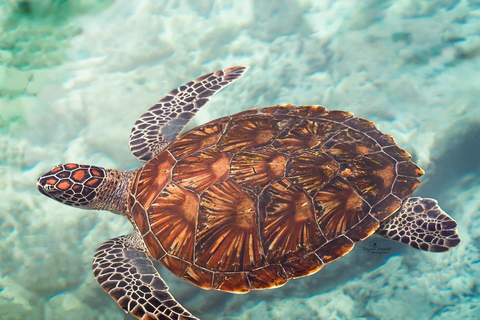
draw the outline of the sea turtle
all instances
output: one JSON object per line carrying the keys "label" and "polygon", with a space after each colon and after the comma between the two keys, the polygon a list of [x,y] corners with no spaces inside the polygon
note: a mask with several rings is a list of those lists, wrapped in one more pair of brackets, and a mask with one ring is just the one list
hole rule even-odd
{"label": "sea turtle", "polygon": [[375,233],[422,250],[440,252],[460,244],[455,221],[442,211],[435,200],[416,197],[407,198],[419,184],[418,177],[424,173],[396,143],[392,137],[381,133],[372,122],[343,111],[329,111],[321,106],[280,105],[249,110],[215,120],[179,135],[183,128],[200,108],[217,92],[243,75],[246,67],[232,67],[202,76],[172,91],[139,118],[133,127],[130,137],[130,148],[135,157],[145,162],[140,168],[130,171],[120,171],[93,166],[68,163],[57,166],[38,179],[37,186],[41,193],[65,204],[86,209],[105,209],[124,216],[132,223],[135,232],[106,241],[98,249],[93,260],[93,273],[102,288],[126,311],[140,319],[197,319],[175,300],[150,259],[157,260],[176,275],[201,288],[239,293],[281,286],[289,280],[314,273],[330,262],[348,253],[356,243]]}

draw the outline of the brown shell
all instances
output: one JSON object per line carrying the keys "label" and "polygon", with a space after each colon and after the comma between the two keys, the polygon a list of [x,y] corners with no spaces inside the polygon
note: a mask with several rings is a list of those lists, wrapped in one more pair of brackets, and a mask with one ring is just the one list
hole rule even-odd
{"label": "brown shell", "polygon": [[178,276],[202,288],[236,292],[268,288],[284,284],[291,278],[301,277],[318,271],[323,265],[344,255],[353,248],[354,243],[369,236],[378,228],[379,224],[401,206],[402,201],[418,186],[423,171],[412,162],[408,153],[397,146],[393,138],[378,131],[373,123],[341,111],[328,111],[322,106],[302,106],[284,105],[250,110],[228,117],[215,120],[185,133],[158,155],[139,169],[130,198],[131,217],[137,225],[152,256]]}

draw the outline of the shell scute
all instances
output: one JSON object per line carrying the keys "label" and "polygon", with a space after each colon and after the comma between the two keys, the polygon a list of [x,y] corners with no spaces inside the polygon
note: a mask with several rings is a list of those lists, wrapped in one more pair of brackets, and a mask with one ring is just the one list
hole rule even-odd
{"label": "shell scute", "polygon": [[362,132],[370,132],[368,131],[376,130],[376,127],[374,123],[368,120],[361,118],[356,117],[352,117],[344,122],[348,127],[355,129]]}
{"label": "shell scute", "polygon": [[231,170],[230,173],[231,179],[240,185],[253,189],[258,193],[267,185],[279,179],[284,175],[288,156],[275,150],[275,149],[267,147],[261,150],[256,150],[241,152],[234,155],[230,166]]}
{"label": "shell scute", "polygon": [[397,145],[393,137],[389,135],[381,133],[379,130],[375,129],[365,133],[367,135],[376,141],[380,146],[385,147]]}
{"label": "shell scute", "polygon": [[319,258],[317,254],[313,252],[311,252],[297,259],[290,261],[285,262],[283,265],[286,272],[289,278],[297,278],[309,275],[314,273],[320,270],[324,265],[323,261]]}
{"label": "shell scute", "polygon": [[316,220],[325,237],[329,240],[334,239],[348,231],[368,214],[370,208],[364,200],[352,187],[344,178],[336,177],[318,191],[314,199],[320,209],[316,213]]}
{"label": "shell scute", "polygon": [[201,288],[208,290],[214,289],[213,286],[213,281],[214,273],[208,269],[202,268],[192,264],[187,267],[184,273],[182,278],[188,282]]}
{"label": "shell scute", "polygon": [[397,171],[399,175],[411,176],[415,177],[419,177],[423,175],[424,171],[414,163],[410,161],[402,161],[397,164]]}
{"label": "shell scute", "polygon": [[293,120],[289,117],[283,116],[272,117],[264,114],[259,114],[254,116],[247,116],[233,119],[230,123],[230,127],[217,143],[217,147],[223,151],[238,152],[250,148],[255,148],[269,145],[284,127],[288,125]]}
{"label": "shell scute", "polygon": [[355,242],[356,242],[360,241],[370,236],[379,226],[379,221],[369,214],[364,217],[358,224],[353,227],[347,232],[346,231],[346,236]]}
{"label": "shell scute", "polygon": [[174,274],[179,277],[183,277],[184,274],[188,267],[192,265],[190,262],[184,260],[177,257],[173,256],[167,254],[160,260],[162,264]]}
{"label": "shell scute", "polygon": [[198,151],[212,146],[216,144],[228,122],[227,118],[219,121],[214,121],[192,130],[180,136],[168,149],[176,159],[181,159]]}
{"label": "shell scute", "polygon": [[343,122],[348,119],[353,117],[353,113],[345,111],[335,110],[329,110],[325,112],[321,115],[322,120],[323,119],[330,120],[336,122]]}
{"label": "shell scute", "polygon": [[283,104],[285,105],[280,105],[272,106],[268,108],[258,109],[260,113],[264,114],[275,115],[281,115],[290,114],[292,110],[296,108],[294,105],[290,104]]}
{"label": "shell scute", "polygon": [[365,155],[381,151],[381,147],[374,140],[363,134],[355,130],[347,129],[340,132],[324,145],[322,149],[330,154],[340,163],[353,160],[365,156]]}
{"label": "shell scute", "polygon": [[142,235],[146,234],[150,229],[150,225],[147,216],[146,212],[142,205],[137,201],[135,201],[135,202],[131,207],[131,211],[132,217],[136,224],[139,230]]}
{"label": "shell scute", "polygon": [[155,259],[160,260],[167,256],[165,250],[155,235],[150,231],[147,232],[147,233],[143,235],[144,242],[147,244],[148,249],[150,253]]}
{"label": "shell scute", "polygon": [[139,175],[136,186],[136,200],[142,204],[147,211],[150,205],[167,184],[170,183],[173,166],[175,165],[176,161],[168,151],[164,151],[144,165]]}
{"label": "shell scute", "polygon": [[168,254],[173,255],[188,261],[193,261],[193,256],[194,244],[197,219],[197,213],[199,209],[199,199],[197,194],[173,183],[169,183],[164,189],[155,202],[152,203],[148,212],[148,216],[150,223],[150,227],[158,240],[161,242],[166,249]]}
{"label": "shell scute", "polygon": [[344,178],[345,177],[364,199],[372,206],[389,194],[396,177],[396,165],[391,158],[383,153],[374,153],[349,162],[343,165],[344,169],[341,174]]}
{"label": "shell scute", "polygon": [[325,244],[317,250],[315,252],[325,264],[333,261],[339,258],[349,252],[354,246],[354,242],[350,239],[344,235],[336,238],[332,240]]}
{"label": "shell scute", "polygon": [[411,159],[411,155],[409,153],[395,145],[391,145],[393,146],[385,147],[383,148],[384,152],[393,157],[396,161],[400,162],[401,161],[406,161]]}
{"label": "shell scute", "polygon": [[341,124],[324,121],[316,119],[304,119],[297,122],[294,127],[289,130],[285,130],[273,143],[273,146],[278,150],[283,152],[290,153],[318,147],[344,128]]}
{"label": "shell scute", "polygon": [[278,263],[290,258],[305,254],[326,241],[319,231],[315,222],[314,210],[315,210],[312,200],[303,190],[294,186],[285,179],[268,187],[264,192],[262,197],[267,198],[265,209],[265,213],[261,219],[261,230],[265,253],[269,263]]}
{"label": "shell scute", "polygon": [[202,152],[198,152],[179,161],[173,171],[173,179],[180,185],[187,188],[192,189],[199,194],[212,185],[225,180],[229,177],[230,167],[230,162],[232,155],[229,153],[223,152],[216,148],[210,148]]}
{"label": "shell scute", "polygon": [[288,164],[287,173],[286,177],[296,185],[297,185],[306,191],[309,195],[313,195],[334,177],[338,174],[340,167],[338,163],[329,155],[321,151],[315,151],[313,152],[308,152],[296,154],[291,156],[291,160]]}
{"label": "shell scute", "polygon": [[384,220],[388,217],[394,212],[399,209],[402,203],[402,200],[401,200],[396,196],[392,194],[389,194],[382,200],[372,207],[370,214],[374,217],[380,221]]}
{"label": "shell scute", "polygon": [[256,197],[229,179],[211,187],[202,195],[200,204],[195,251],[196,252],[195,263],[200,266],[216,271],[233,271],[251,270],[263,265],[263,251],[257,229],[257,218]]}
{"label": "shell scute", "polygon": [[416,189],[420,183],[420,181],[416,178],[405,176],[398,176],[393,186],[392,191],[393,194],[402,199],[404,199],[409,195],[413,192],[412,191]]}
{"label": "shell scute", "polygon": [[247,275],[250,285],[252,289],[263,289],[280,286],[286,283],[289,278],[284,269],[281,265],[276,264],[274,265],[268,265],[264,267],[248,272]]}
{"label": "shell scute", "polygon": [[310,118],[317,118],[321,116],[323,114],[327,112],[327,109],[322,106],[304,105],[302,106],[297,106],[292,107],[290,112],[289,113],[290,115],[294,115],[299,117]]}
{"label": "shell scute", "polygon": [[250,284],[248,280],[246,272],[218,272],[214,274],[213,287],[214,289],[228,292],[239,293],[245,293],[251,290]]}

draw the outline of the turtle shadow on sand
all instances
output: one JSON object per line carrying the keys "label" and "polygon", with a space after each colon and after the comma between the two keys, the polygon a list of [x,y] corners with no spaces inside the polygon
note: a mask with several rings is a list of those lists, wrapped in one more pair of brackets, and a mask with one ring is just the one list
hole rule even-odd
{"label": "turtle shadow on sand", "polygon": [[207,291],[188,284],[171,274],[160,264],[155,264],[166,272],[163,273],[173,295],[189,309],[201,318],[209,319],[224,314],[227,319],[243,313],[263,301],[273,305],[279,305],[287,299],[301,299],[323,294],[333,290],[339,290],[348,282],[362,277],[363,275],[368,274],[385,264],[387,260],[393,256],[407,254],[410,249],[402,244],[377,237],[371,237],[365,241],[357,243],[354,249],[347,255],[325,266],[315,274],[305,277],[289,281],[282,287],[271,290],[252,291],[245,295],[234,294],[217,291]]}
{"label": "turtle shadow on sand", "polygon": [[[450,190],[463,181],[466,178],[468,184],[468,177],[473,176],[480,177],[480,143],[478,137],[480,137],[480,122],[476,121],[460,121],[452,124],[451,129],[447,130],[446,134],[436,139],[435,144],[437,147],[433,152],[433,174],[429,175],[418,189],[424,194],[428,194],[439,199],[450,199],[454,193]],[[448,201],[444,207],[449,211],[454,209]]]}

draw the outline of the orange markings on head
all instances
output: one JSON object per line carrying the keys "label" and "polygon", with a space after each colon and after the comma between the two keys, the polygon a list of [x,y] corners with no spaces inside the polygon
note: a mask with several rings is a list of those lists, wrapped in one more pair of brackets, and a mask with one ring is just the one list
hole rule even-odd
{"label": "orange markings on head", "polygon": [[65,168],[69,169],[73,169],[78,168],[78,165],[77,164],[69,163],[70,164],[66,164],[65,167]]}
{"label": "orange markings on head", "polygon": [[92,174],[96,176],[101,176],[101,174],[98,170],[94,169],[91,169]]}
{"label": "orange markings on head", "polygon": [[58,181],[56,179],[50,178],[52,179],[49,179],[45,182],[48,184],[53,185]]}
{"label": "orange markings on head", "polygon": [[95,186],[99,180],[100,179],[95,178],[93,179],[92,179],[87,182],[86,181],[86,185],[91,186]]}
{"label": "orange markings on head", "polygon": [[76,181],[80,182],[84,180],[86,175],[86,170],[78,170],[73,174],[72,178]]}
{"label": "orange markings on head", "polygon": [[59,189],[62,190],[66,190],[70,188],[72,184],[70,181],[63,181],[61,182],[57,185],[58,190]]}
{"label": "orange markings on head", "polygon": [[61,170],[62,168],[63,167],[59,166],[55,168],[50,171],[50,173],[55,173]]}

